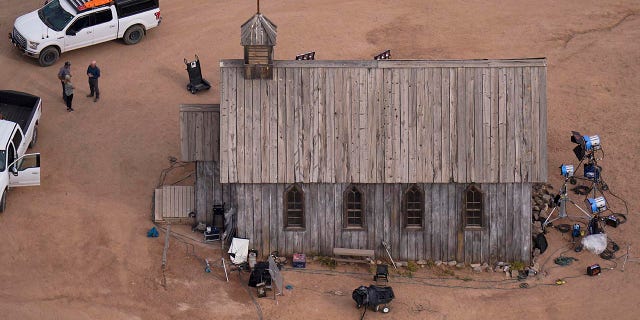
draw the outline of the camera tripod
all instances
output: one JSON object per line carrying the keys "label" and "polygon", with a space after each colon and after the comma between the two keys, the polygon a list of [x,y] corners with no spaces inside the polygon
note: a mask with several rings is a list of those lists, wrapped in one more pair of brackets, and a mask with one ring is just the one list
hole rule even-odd
{"label": "camera tripod", "polygon": [[[592,219],[592,215],[590,214],[568,197],[567,190],[567,184],[569,180],[569,177],[565,177],[565,180],[563,184],[560,189],[559,198],[556,202],[556,204],[551,211],[545,220],[542,225],[543,229],[549,224],[557,220],[564,218],[571,217],[567,215],[566,206],[567,202],[570,202],[572,204],[585,215],[588,220]],[[552,217],[557,210],[557,216],[553,218]],[[573,218],[582,218],[584,217],[578,216],[573,216]]]}

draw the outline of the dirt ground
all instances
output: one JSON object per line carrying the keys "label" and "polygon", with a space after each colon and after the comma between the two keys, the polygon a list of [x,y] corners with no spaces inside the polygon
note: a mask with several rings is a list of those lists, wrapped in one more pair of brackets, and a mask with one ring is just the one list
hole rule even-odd
{"label": "dirt ground", "polygon": [[[42,186],[10,191],[7,210],[0,218],[0,319],[256,319],[260,317],[255,306],[237,272],[225,283],[220,267],[205,274],[203,258],[219,259],[218,246],[204,245],[187,228],[175,228],[183,235],[172,239],[165,286],[160,265],[164,238],[149,239],[144,235],[150,227],[151,196],[168,156],[179,156],[178,106],[182,103],[218,103],[218,60],[241,57],[239,26],[255,12],[255,1],[194,0],[190,1],[162,1],[163,23],[135,47],[114,41],[64,54],[54,67],[42,68],[13,48],[6,39],[0,42],[0,88],[30,92],[43,98],[43,112],[36,151],[42,152]],[[609,236],[624,248],[629,244],[631,257],[640,257],[639,200],[634,195],[640,180],[640,107],[640,2],[624,0],[602,1],[444,1],[285,0],[261,2],[261,11],[279,26],[275,59],[291,59],[298,53],[315,50],[317,59],[368,59],[388,47],[396,59],[439,59],[548,57],[548,139],[550,183],[559,187],[558,165],[574,160],[569,139],[571,130],[600,135],[606,152],[603,175],[613,192],[629,201],[629,222],[616,229],[609,228]],[[570,266],[558,267],[552,262],[567,246],[570,240],[553,230],[549,231],[550,249],[541,257],[545,273],[527,281],[528,289],[501,273],[474,274],[468,270],[421,269],[411,277],[392,277],[395,294],[391,314],[367,313],[367,319],[511,319],[522,317],[545,319],[637,319],[640,276],[640,264],[631,261],[622,272],[622,259],[607,262],[588,252],[564,254],[580,259]],[[360,315],[349,295],[353,289],[372,280],[365,267],[341,266],[334,271],[313,262],[305,271],[284,270],[285,283],[294,287],[277,299],[257,299],[263,319],[357,319]],[[204,77],[214,83],[211,90],[193,96],[184,89],[188,80],[182,58],[192,59],[195,53],[201,58]],[[8,34],[16,17],[36,8],[42,0],[1,0],[0,5],[0,32]],[[68,59],[77,88],[73,114],[65,111],[56,74],[59,66]],[[84,70],[94,58],[102,70],[100,102],[94,103],[84,96],[88,90]],[[598,277],[583,276],[586,267],[597,262],[607,269]],[[560,277],[568,282],[561,286],[552,284]]]}

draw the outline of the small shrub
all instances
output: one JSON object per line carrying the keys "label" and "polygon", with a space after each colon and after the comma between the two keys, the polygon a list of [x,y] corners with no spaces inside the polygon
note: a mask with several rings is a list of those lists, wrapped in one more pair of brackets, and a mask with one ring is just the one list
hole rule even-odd
{"label": "small shrub", "polygon": [[407,264],[407,270],[410,272],[414,272],[418,270],[419,268],[418,264],[416,262],[412,261],[408,261]]}
{"label": "small shrub", "polygon": [[521,271],[525,269],[525,264],[523,262],[519,261],[515,261],[511,263],[510,266],[512,270]]}
{"label": "small shrub", "polygon": [[446,275],[451,276],[455,276],[455,272],[454,271],[449,269],[445,269],[444,271],[443,269],[443,273]]}
{"label": "small shrub", "polygon": [[335,269],[337,265],[337,262],[332,258],[331,257],[321,256],[322,257],[318,257],[318,261],[319,261],[321,265],[329,267],[331,269]]}

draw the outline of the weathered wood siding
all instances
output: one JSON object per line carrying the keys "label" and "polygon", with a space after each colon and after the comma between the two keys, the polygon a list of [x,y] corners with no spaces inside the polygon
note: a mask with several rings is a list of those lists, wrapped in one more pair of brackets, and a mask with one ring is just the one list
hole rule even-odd
{"label": "weathered wood siding", "polygon": [[220,106],[216,104],[214,105],[180,105],[180,127],[181,161],[219,161],[220,145],[219,137],[220,137]]}
{"label": "weathered wood siding", "polygon": [[405,229],[401,207],[402,195],[410,184],[365,184],[357,185],[364,197],[365,226],[363,230],[343,230],[343,193],[350,184],[299,184],[305,194],[305,231],[288,231],[283,228],[284,222],[283,194],[289,184],[233,184],[225,186],[234,189],[233,194],[238,214],[238,235],[249,239],[252,248],[256,248],[261,254],[266,255],[275,250],[288,255],[298,252],[313,254],[331,255],[334,247],[376,250],[376,256],[383,257],[387,254],[380,245],[383,240],[390,242],[392,254],[396,259],[407,260],[429,259],[436,260],[455,260],[467,262],[530,261],[531,239],[530,233],[531,221],[530,211],[531,185],[527,183],[487,184],[476,185],[483,191],[484,211],[484,227],[477,230],[462,230],[462,197],[466,184],[419,184],[425,196],[424,228],[419,230]]}
{"label": "weathered wood siding", "polygon": [[221,61],[221,183],[405,183],[409,182],[432,183],[499,183],[539,182],[546,180],[546,59],[520,60],[420,61],[275,61],[272,80],[246,80],[243,76],[243,63],[239,60]]}
{"label": "weathered wood siding", "polygon": [[218,205],[225,204],[227,209],[231,206],[235,206],[235,200],[234,187],[230,185],[221,184],[220,181],[219,165],[213,161],[198,161],[196,164],[195,199],[196,216],[198,221],[209,224],[213,223],[213,206]]}
{"label": "weathered wood siding", "polygon": [[190,220],[188,214],[195,210],[195,201],[194,186],[164,186],[155,190],[154,205],[154,221],[161,221],[178,222]]}

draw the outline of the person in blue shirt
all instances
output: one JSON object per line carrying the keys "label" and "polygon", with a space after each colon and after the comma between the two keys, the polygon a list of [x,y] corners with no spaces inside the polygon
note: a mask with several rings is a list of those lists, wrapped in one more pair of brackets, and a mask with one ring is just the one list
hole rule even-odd
{"label": "person in blue shirt", "polygon": [[98,82],[100,75],[100,69],[96,66],[96,61],[92,61],[90,65],[88,66],[87,71],[88,80],[90,89],[90,94],[86,96],[89,97],[94,97],[94,93],[95,95],[94,102],[97,102],[99,100],[100,94]]}

